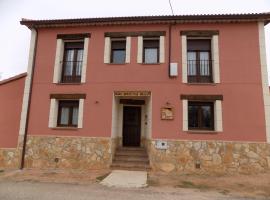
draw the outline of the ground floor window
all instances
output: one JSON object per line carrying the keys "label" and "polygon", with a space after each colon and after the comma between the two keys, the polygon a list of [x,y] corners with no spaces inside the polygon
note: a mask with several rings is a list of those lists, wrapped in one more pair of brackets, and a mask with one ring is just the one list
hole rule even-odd
{"label": "ground floor window", "polygon": [[214,103],[212,102],[204,102],[192,101],[188,101],[188,129],[191,130],[214,130]]}
{"label": "ground floor window", "polygon": [[79,100],[59,100],[58,113],[57,126],[62,127],[76,127],[78,126]]}
{"label": "ground floor window", "polygon": [[50,94],[50,101],[49,122],[49,128],[58,128],[58,127],[62,129],[69,128],[82,128],[83,126],[83,113],[84,101],[87,95],[83,94]]}

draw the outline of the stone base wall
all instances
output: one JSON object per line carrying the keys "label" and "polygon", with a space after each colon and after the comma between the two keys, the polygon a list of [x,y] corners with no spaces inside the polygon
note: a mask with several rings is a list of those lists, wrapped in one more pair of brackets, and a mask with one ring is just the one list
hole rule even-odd
{"label": "stone base wall", "polygon": [[0,149],[0,169],[17,169],[19,167],[20,157],[20,152],[15,148],[13,149]]}
{"label": "stone base wall", "polygon": [[21,155],[22,147],[23,137],[19,136],[18,140],[18,144],[17,148],[0,148],[0,169],[18,169],[20,166],[21,159]]}
{"label": "stone base wall", "polygon": [[151,166],[154,171],[175,172],[200,173],[207,173],[211,172],[222,173],[251,173],[264,172],[270,169],[270,144],[264,143],[251,143],[208,141],[184,141],[168,140],[168,146],[167,150],[160,150],[155,147],[156,140],[148,140],[147,147]]}
{"label": "stone base wall", "polygon": [[29,136],[27,142],[26,154],[25,159],[25,168],[52,169],[80,169],[84,170],[93,169],[101,169],[110,167],[112,156],[112,143],[111,138],[75,137],[68,137],[46,136]]}
{"label": "stone base wall", "polygon": [[112,138],[111,141],[111,148],[112,158],[111,158],[113,161],[113,155],[114,157],[117,148],[121,146],[121,140],[120,139],[122,138],[117,137],[116,138]]}

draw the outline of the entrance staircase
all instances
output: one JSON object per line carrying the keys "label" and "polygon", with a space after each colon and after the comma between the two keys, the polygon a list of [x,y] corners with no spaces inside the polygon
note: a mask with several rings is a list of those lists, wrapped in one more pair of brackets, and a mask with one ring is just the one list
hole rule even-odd
{"label": "entrance staircase", "polygon": [[139,147],[120,147],[116,150],[111,167],[113,169],[123,170],[142,171],[149,171],[150,169],[150,165],[148,155],[145,148]]}

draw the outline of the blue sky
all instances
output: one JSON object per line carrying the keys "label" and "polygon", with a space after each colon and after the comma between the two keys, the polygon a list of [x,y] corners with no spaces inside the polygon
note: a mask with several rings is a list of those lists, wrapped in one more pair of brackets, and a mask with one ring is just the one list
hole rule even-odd
{"label": "blue sky", "polygon": [[[31,0],[0,0],[0,25],[1,29],[0,34],[0,44],[3,46],[0,49],[0,75],[2,79],[21,73],[26,71],[27,65],[30,36],[30,32],[26,27],[19,24],[20,18],[41,19],[66,18],[104,17],[113,16],[155,15],[171,15],[169,0],[100,0],[96,1],[90,0]],[[239,13],[270,12],[270,0],[185,0],[171,0],[175,14],[204,14]],[[270,65],[270,24],[266,28],[266,36],[267,52],[268,66]],[[270,68],[268,67],[269,72]]]}

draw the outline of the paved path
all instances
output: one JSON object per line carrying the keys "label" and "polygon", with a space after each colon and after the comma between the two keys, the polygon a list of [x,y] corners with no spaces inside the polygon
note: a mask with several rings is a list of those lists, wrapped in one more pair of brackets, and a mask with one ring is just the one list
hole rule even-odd
{"label": "paved path", "polygon": [[96,184],[81,185],[75,184],[63,184],[51,183],[29,182],[0,181],[0,199],[3,200],[75,200],[115,200],[162,200],[208,200],[248,200],[248,198],[238,198],[213,192],[200,192],[192,189],[166,188],[155,187],[136,189],[128,189],[110,188]]}
{"label": "paved path", "polygon": [[102,185],[112,187],[132,188],[142,188],[147,186],[147,172],[145,171],[135,171],[117,170],[113,170],[101,183]]}

